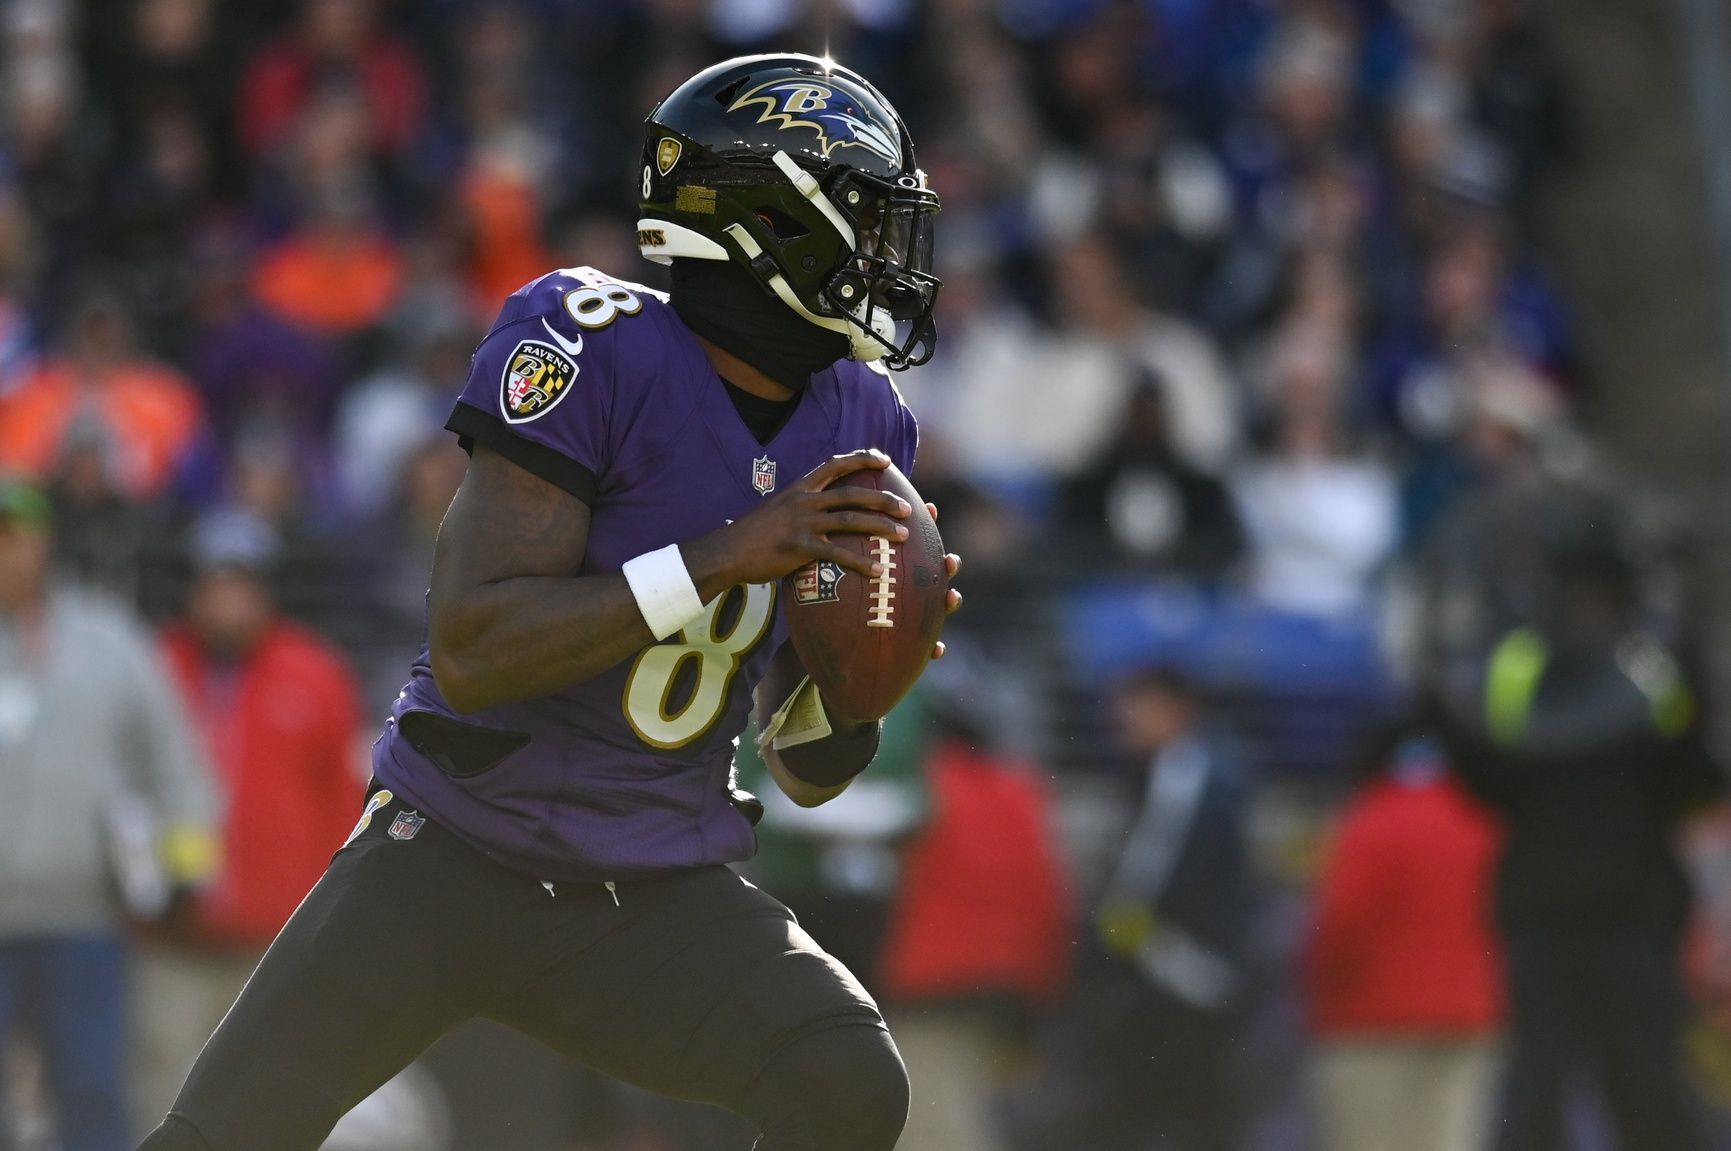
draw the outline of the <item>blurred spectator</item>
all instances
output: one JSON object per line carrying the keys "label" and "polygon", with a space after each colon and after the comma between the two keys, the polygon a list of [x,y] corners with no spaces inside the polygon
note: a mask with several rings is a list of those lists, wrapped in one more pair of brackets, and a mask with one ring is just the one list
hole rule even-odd
{"label": "blurred spectator", "polygon": [[1116,435],[1095,463],[1065,486],[1064,510],[1067,522],[1073,524],[1082,550],[1071,559],[1090,572],[1104,566],[1213,582],[1223,576],[1238,557],[1242,542],[1236,511],[1228,491],[1217,478],[1186,463],[1173,448],[1166,391],[1158,377],[1147,377],[1128,398]]}
{"label": "blurred spectator", "polygon": [[951,644],[944,663],[932,665],[920,688],[933,713],[937,731],[924,768],[932,796],[932,816],[904,848],[902,876],[892,905],[879,982],[914,1089],[910,1115],[898,1146],[907,1151],[987,1151],[1004,1146],[995,1117],[996,1106],[1034,1012],[1051,1004],[1061,993],[1067,969],[1071,912],[1053,836],[1054,801],[1031,767],[999,752],[999,711],[989,673],[964,642]]}
{"label": "blurred spectator", "polygon": [[126,600],[136,600],[150,531],[156,520],[153,508],[127,498],[118,486],[111,432],[98,420],[82,417],[68,428],[48,492],[55,508],[55,564],[67,578]]}
{"label": "blurred spectator", "polygon": [[1276,357],[1275,428],[1270,452],[1241,465],[1232,482],[1248,543],[1248,581],[1253,594],[1265,604],[1297,614],[1326,616],[1366,611],[1374,579],[1398,539],[1397,500],[1392,477],[1376,463],[1348,448],[1341,407],[1346,350],[1339,336],[1320,329],[1296,329],[1285,335]]}
{"label": "blurred spectator", "polygon": [[1165,388],[1172,446],[1179,456],[1198,467],[1217,467],[1236,444],[1238,396],[1217,348],[1205,333],[1177,317],[1143,307],[1124,277],[1122,259],[1103,236],[1089,235],[1060,246],[1055,250],[1051,271],[1062,326],[1042,386],[1052,396],[1062,398],[1066,412],[1051,414],[1059,423],[1043,430],[1065,452],[1053,460],[1061,472],[1074,470],[1074,461],[1092,458],[1106,440],[1138,373],[1155,373]]}
{"label": "blurred spectator", "polygon": [[34,261],[31,219],[19,194],[0,173],[0,396],[10,391],[22,375],[32,355],[33,335],[26,308]]}
{"label": "blurred spectator", "polygon": [[367,701],[381,708],[394,699],[404,682],[405,670],[418,654],[436,535],[467,469],[468,456],[442,428],[426,434],[422,441],[399,459],[399,472],[385,482],[386,496],[376,514],[360,524],[366,557],[359,569],[370,592],[363,669]]}
{"label": "blurred spectator", "polygon": [[[898,384],[920,416],[922,441],[937,438],[955,455],[951,467],[973,478],[991,481],[1025,482],[1031,477],[1044,482],[1048,472],[1044,458],[1028,449],[1024,441],[1036,433],[1022,427],[1035,421],[1026,411],[1018,421],[1015,409],[1042,386],[1041,337],[1027,308],[1005,288],[997,269],[976,263],[976,257],[965,252],[945,254],[943,302],[947,354],[905,374]],[[929,464],[923,441],[920,466],[923,473]]]}
{"label": "blurred spectator", "polygon": [[1469,402],[1471,367],[1486,359],[1509,359],[1526,366],[1536,377],[1559,389],[1572,382],[1575,353],[1566,315],[1549,284],[1532,269],[1511,265],[1508,236],[1499,220],[1484,214],[1456,212],[1423,270],[1416,301],[1394,301],[1371,353],[1365,378],[1370,408],[1387,426],[1420,440],[1448,434]]}
{"label": "blurred spectator", "polygon": [[1347,5],[1317,3],[1285,6],[1279,26],[1270,32],[1265,53],[1252,64],[1254,92],[1235,110],[1220,136],[1221,150],[1232,191],[1237,226],[1210,293],[1208,310],[1217,327],[1237,334],[1269,309],[1295,257],[1305,246],[1329,243],[1330,234],[1347,233],[1361,207],[1349,184],[1339,182],[1340,174],[1351,172],[1364,150],[1352,123],[1351,81],[1360,32]]}
{"label": "blurred spectator", "polygon": [[[948,146],[931,149],[937,163],[966,165],[975,180],[992,185],[1018,186],[1042,156],[1042,142],[1027,78],[1016,47],[977,5],[932,5],[930,31],[922,47],[929,58],[921,61],[920,73],[926,84],[941,90],[937,99],[930,101],[939,117],[936,127],[949,141]],[[970,189],[956,188],[958,180],[951,179],[945,197],[956,195],[957,205],[966,208]]]}
{"label": "blurred spectator", "polygon": [[[74,11],[71,4],[40,0],[34,3],[17,3],[0,10],[0,138],[4,141],[6,165],[13,173],[29,211],[52,231],[45,236],[58,255],[82,255],[78,225],[84,221],[99,197],[103,136],[73,52]],[[50,267],[50,274],[65,269]]]}
{"label": "blurred spectator", "polygon": [[122,19],[85,21],[81,33],[87,43],[90,85],[113,119],[121,157],[117,170],[154,152],[152,137],[170,122],[191,135],[181,144],[199,158],[200,176],[228,193],[240,191],[233,140],[234,89],[237,52],[232,29],[215,0],[137,0]]}
{"label": "blurred spectator", "polygon": [[1363,782],[1339,816],[1335,840],[1319,884],[1305,969],[1312,1030],[1319,1039],[1316,1074],[1326,1146],[1333,1151],[1479,1151],[1490,1129],[1498,1027],[1502,1018],[1497,945],[1490,930],[1490,874],[1498,836],[1490,818],[1450,777],[1434,746],[1411,740],[1380,749],[1375,775]]}
{"label": "blurred spectator", "polygon": [[350,370],[339,348],[261,306],[248,292],[248,249],[236,234],[220,230],[203,238],[196,256],[198,293],[194,308],[196,325],[189,353],[193,377],[208,406],[212,427],[224,444],[263,434],[279,434],[291,440],[310,481],[327,465],[327,439],[338,396],[348,382]]}
{"label": "blurred spectator", "polygon": [[1691,805],[1717,795],[1723,781],[1703,742],[1701,705],[1672,654],[1640,625],[1637,573],[1603,527],[1552,539],[1544,609],[1497,642],[1477,679],[1479,699],[1469,702],[1440,685],[1431,690],[1429,706],[1451,743],[1450,760],[1475,791],[1505,816],[1509,836],[1497,866],[1497,914],[1507,945],[1511,1025],[1508,1093],[1497,1145],[1507,1151],[1545,1151],[1565,1147],[1571,1087],[1594,1086],[1623,1151],[1662,1147],[1688,1151],[1705,1146],[1698,1112],[1683,1073],[1680,945],[1691,899],[1676,844],[1681,821]]}
{"label": "blurred spectator", "polygon": [[146,1131],[162,1119],[202,1046],[239,993],[264,950],[322,872],[358,814],[362,792],[360,716],[356,686],[344,658],[321,639],[278,614],[269,586],[282,548],[269,524],[246,512],[211,512],[194,527],[192,547],[195,574],[184,619],[168,628],[162,641],[179,690],[211,756],[222,797],[223,867],[176,922],[175,929],[138,955],[134,1078],[138,1125]]}
{"label": "blurred spectator", "polygon": [[113,467],[118,489],[131,499],[148,499],[166,492],[193,460],[205,431],[204,412],[195,391],[180,373],[141,354],[136,346],[132,312],[116,294],[95,288],[85,295],[60,334],[55,354],[42,360],[13,391],[0,397],[0,468],[33,477],[49,476],[65,449],[68,435],[78,421],[103,428],[113,446]]}
{"label": "blurred spectator", "polygon": [[1470,56],[1468,61],[1473,119],[1506,153],[1511,175],[1511,196],[1522,218],[1532,217],[1535,185],[1558,160],[1567,160],[1574,142],[1560,66],[1530,4],[1522,0],[1480,0],[1476,26],[1470,30]]}
{"label": "blurred spectator", "polygon": [[[217,862],[216,845],[208,830],[213,804],[205,762],[142,625],[116,604],[59,585],[49,569],[51,505],[42,493],[15,480],[0,481],[0,795],[0,1024],[0,1049],[21,1030],[41,1049],[59,1146],[66,1151],[123,1151],[129,1147],[124,1071],[127,994],[123,928],[126,915],[160,916],[174,891],[209,877]],[[11,1124],[0,1113],[0,1133]]]}
{"label": "blurred spectator", "polygon": [[231,95],[237,51],[219,5],[209,0],[141,0],[118,7],[106,18],[80,21],[88,84],[102,105],[105,147],[101,205],[88,224],[91,248],[115,269],[115,280],[137,304],[150,346],[160,354],[184,355],[198,267],[185,259],[214,203],[237,196],[244,183],[233,144]]}
{"label": "blurred spectator", "polygon": [[261,519],[275,534],[280,546],[275,580],[283,612],[336,637],[352,637],[371,609],[368,597],[358,593],[351,582],[373,557],[350,546],[340,529],[335,500],[312,485],[332,482],[328,473],[307,466],[291,436],[267,430],[237,441],[226,464],[225,492],[229,506]]}
{"label": "blurred spectator", "polygon": [[[1505,358],[1490,358],[1469,365],[1462,410],[1451,417],[1447,438],[1424,444],[1409,455],[1402,497],[1405,541],[1435,554],[1484,546],[1474,535],[1487,529],[1486,515],[1528,486],[1545,480],[1556,457],[1568,458],[1572,438],[1558,394],[1522,365]],[[1488,576],[1489,557],[1475,554],[1464,563]]]}
{"label": "blurred spectator", "polygon": [[1607,486],[1616,482],[1591,450],[1570,427],[1554,394],[1523,369],[1495,361],[1479,367],[1466,423],[1445,450],[1420,456],[1408,472],[1408,530],[1414,544],[1411,572],[1421,608],[1417,616],[1420,666],[1475,666],[1496,642],[1546,609],[1550,541],[1564,526],[1613,516]]}
{"label": "blurred spectator", "polygon": [[940,381],[915,393],[931,397],[939,426],[952,436],[968,468],[987,477],[1015,480],[1070,475],[1094,461],[1113,435],[1115,421],[1139,379],[1151,373],[1163,380],[1173,452],[1192,466],[1207,468],[1220,464],[1237,439],[1236,395],[1218,351],[1205,334],[1177,317],[1148,311],[1132,294],[1113,251],[1101,237],[1087,235],[1056,250],[1050,273],[1062,326],[1052,335],[1031,329],[1015,304],[990,286],[985,269],[962,267],[957,302],[946,285],[946,302],[959,310],[956,339],[966,345],[949,365],[931,369]]}
{"label": "blurred spectator", "polygon": [[290,207],[295,223],[287,235],[260,253],[252,272],[252,291],[260,305],[274,316],[329,338],[351,337],[369,331],[386,317],[402,288],[403,266],[399,246],[381,225],[379,190],[364,162],[364,110],[351,94],[324,96],[306,110],[293,153],[284,159],[287,188],[296,198]]}
{"label": "blurred spectator", "polygon": [[1175,116],[1153,102],[1124,99],[1111,104],[1097,131],[1096,143],[1104,176],[1100,193],[1101,224],[1124,252],[1127,276],[1138,297],[1177,314],[1192,314],[1202,302],[1202,291],[1220,256],[1231,222],[1230,189],[1221,166],[1210,149],[1181,136]]}
{"label": "blurred spectator", "polygon": [[[535,17],[524,7],[501,5],[478,8],[467,14],[457,46],[460,106],[457,110],[458,128],[463,139],[461,167],[450,177],[463,210],[470,252],[468,271],[473,296],[490,303],[503,298],[556,265],[543,242],[541,227],[547,208],[556,205],[571,176],[558,143],[573,127],[564,121],[572,104],[557,87],[558,78],[536,65],[541,46]],[[597,263],[617,275],[624,269]]]}
{"label": "blurred spectator", "polygon": [[1088,1148],[1092,1151],[1133,1151],[1157,1142],[1187,1151],[1222,1151],[1236,1147],[1240,1134],[1237,1009],[1242,1006],[1254,903],[1246,841],[1245,784],[1219,742],[1209,734],[1195,689],[1184,676],[1158,668],[1133,675],[1114,697],[1118,726],[1128,748],[1148,761],[1144,799],[1095,915],[1098,943],[1085,949],[1072,990],[1043,1057],[1050,1081],[1019,1118],[1019,1146],[1031,1151]]}
{"label": "blurred spectator", "polygon": [[286,145],[307,107],[335,92],[354,92],[362,105],[363,133],[369,148],[380,155],[399,156],[414,145],[423,126],[427,85],[421,62],[406,42],[380,25],[377,0],[302,0],[298,26],[262,49],[247,65],[239,92],[239,134],[246,150],[256,156]]}
{"label": "blurred spectator", "polygon": [[390,363],[382,370],[358,382],[343,399],[334,424],[333,455],[340,477],[342,497],[350,515],[362,521],[380,515],[401,494],[399,480],[411,455],[434,434],[441,434],[455,393],[466,376],[471,352],[481,333],[460,301],[445,297],[405,311],[392,326],[394,354]]}

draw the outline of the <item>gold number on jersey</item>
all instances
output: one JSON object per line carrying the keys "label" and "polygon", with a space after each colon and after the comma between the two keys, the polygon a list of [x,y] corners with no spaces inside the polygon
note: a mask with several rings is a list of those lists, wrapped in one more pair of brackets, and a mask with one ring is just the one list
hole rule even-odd
{"label": "gold number on jersey", "polygon": [[[768,583],[739,585],[706,604],[702,614],[679,633],[679,642],[658,644],[643,649],[627,677],[623,700],[624,715],[640,739],[649,745],[667,750],[685,746],[708,732],[726,708],[732,681],[747,653],[769,633],[777,586]],[[723,628],[724,610],[731,602],[739,605],[727,627]],[[674,702],[675,689],[688,682],[690,686],[682,702]]]}
{"label": "gold number on jersey", "polygon": [[639,297],[622,285],[614,283],[601,286],[588,286],[567,292],[563,299],[564,308],[574,321],[585,328],[596,329],[605,327],[614,321],[620,314],[631,315],[641,310],[642,302]]}

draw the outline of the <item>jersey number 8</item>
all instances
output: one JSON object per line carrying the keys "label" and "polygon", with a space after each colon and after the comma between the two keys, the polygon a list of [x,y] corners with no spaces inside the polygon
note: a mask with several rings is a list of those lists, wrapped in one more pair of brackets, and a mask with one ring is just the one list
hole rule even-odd
{"label": "jersey number 8", "polygon": [[641,310],[642,302],[633,292],[618,284],[609,284],[601,287],[589,286],[567,292],[563,299],[564,308],[574,321],[585,328],[596,329],[606,327],[620,315],[632,315]]}
{"label": "jersey number 8", "polygon": [[[770,630],[776,590],[774,583],[739,585],[706,604],[702,615],[680,632],[679,642],[653,645],[641,651],[627,678],[623,701],[624,714],[639,738],[656,748],[673,749],[687,745],[709,731],[726,709],[734,676],[745,658]],[[739,605],[729,626],[723,627],[723,609],[731,600]],[[689,684],[681,702],[674,702],[675,689]]]}

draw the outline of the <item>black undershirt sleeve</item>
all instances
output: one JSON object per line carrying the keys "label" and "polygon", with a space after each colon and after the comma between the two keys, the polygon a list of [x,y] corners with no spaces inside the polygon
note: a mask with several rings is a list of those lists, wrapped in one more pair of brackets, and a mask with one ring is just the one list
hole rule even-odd
{"label": "black undershirt sleeve", "polygon": [[593,506],[597,489],[597,477],[588,467],[550,448],[513,434],[503,421],[474,406],[459,401],[444,427],[457,435],[464,450],[471,453],[475,444],[484,446],[529,472]]}

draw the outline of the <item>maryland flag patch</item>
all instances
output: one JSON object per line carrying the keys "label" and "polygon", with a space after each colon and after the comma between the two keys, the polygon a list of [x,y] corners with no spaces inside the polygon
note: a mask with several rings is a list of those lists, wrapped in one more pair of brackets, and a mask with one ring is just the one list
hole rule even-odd
{"label": "maryland flag patch", "polygon": [[534,340],[526,340],[519,343],[507,359],[501,382],[501,412],[508,423],[525,423],[545,415],[569,391],[579,369],[568,355],[549,344]]}

